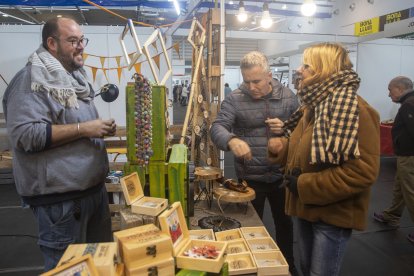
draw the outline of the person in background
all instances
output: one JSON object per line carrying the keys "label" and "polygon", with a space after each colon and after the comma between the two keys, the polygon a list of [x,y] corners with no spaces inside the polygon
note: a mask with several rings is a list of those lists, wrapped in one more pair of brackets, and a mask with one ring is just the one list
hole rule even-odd
{"label": "person in background", "polygon": [[210,131],[213,143],[220,149],[226,151],[231,150],[235,158],[235,167],[237,178],[246,180],[249,186],[255,190],[256,196],[252,203],[260,218],[263,218],[264,205],[267,197],[269,202],[275,226],[277,243],[288,262],[292,274],[296,275],[293,253],[293,231],[291,218],[285,214],[284,209],[285,192],[277,187],[282,183],[282,175],[279,171],[279,165],[270,164],[267,158],[267,144],[270,138],[281,135],[279,124],[276,118],[282,118],[287,119],[299,106],[296,95],[289,89],[281,85],[278,81],[273,79],[266,56],[260,52],[254,51],[245,55],[241,60],[240,67],[243,78],[242,85],[225,98],[216,119],[213,123]]}
{"label": "person in background", "polygon": [[181,102],[181,105],[185,106],[187,105],[188,91],[189,93],[187,86],[188,85],[184,85],[182,88],[181,99],[180,104]]}
{"label": "person in background", "polygon": [[[404,76],[399,76],[392,79],[388,85],[389,95],[392,101],[401,105],[395,118],[391,133],[392,133],[393,145],[394,152],[397,157],[397,168],[391,206],[386,209],[382,212],[374,212],[373,216],[375,220],[396,228],[400,226],[400,219],[406,206],[413,222],[414,220],[414,93],[412,80]],[[408,240],[414,243],[414,232],[407,236]]]}
{"label": "person in background", "polygon": [[228,83],[225,83],[225,87],[224,92],[226,98],[232,91],[232,89],[230,88]]}
{"label": "person in background", "polygon": [[282,186],[286,187],[286,202],[285,209],[288,215],[293,216],[298,233],[300,264],[303,275],[335,276],[339,274],[345,249],[353,229],[360,230],[365,229],[371,186],[376,180],[379,170],[380,143],[379,114],[363,99],[357,95],[360,80],[356,72],[352,70],[352,65],[346,50],[341,45],[334,43],[321,43],[305,49],[303,56],[303,64],[297,71],[302,75],[298,92],[302,105],[289,119],[282,124],[286,138],[272,138],[269,142],[269,159],[285,167],[285,180]]}
{"label": "person in background", "polygon": [[111,221],[107,193],[104,182],[108,172],[108,159],[103,139],[105,135],[113,136],[117,128],[113,119],[101,120],[93,102],[95,93],[87,80],[82,54],[88,42],[79,26],[74,20],[67,18],[53,18],[44,25],[42,32],[42,44],[29,58],[27,65],[17,73],[6,90],[3,99],[3,109],[5,113],[8,132],[13,154],[13,172],[17,190],[22,199],[24,205],[30,205],[38,224],[38,242],[45,261],[45,271],[54,268],[69,244],[76,243],[112,242]]}

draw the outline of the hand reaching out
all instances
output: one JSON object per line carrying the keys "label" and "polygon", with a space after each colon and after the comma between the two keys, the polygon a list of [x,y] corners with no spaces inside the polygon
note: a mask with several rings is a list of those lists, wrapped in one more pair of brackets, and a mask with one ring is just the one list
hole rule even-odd
{"label": "hand reaching out", "polygon": [[251,160],[252,158],[251,150],[248,144],[244,141],[238,138],[232,138],[228,143],[230,149],[237,158],[242,158],[246,160]]}

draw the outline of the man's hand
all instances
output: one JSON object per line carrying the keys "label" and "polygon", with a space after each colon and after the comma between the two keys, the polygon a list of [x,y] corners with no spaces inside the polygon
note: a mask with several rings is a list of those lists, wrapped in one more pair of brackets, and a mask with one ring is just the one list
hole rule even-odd
{"label": "man's hand", "polygon": [[272,133],[280,135],[283,134],[283,130],[284,122],[277,118],[270,119],[272,118],[269,118],[264,122],[267,123]]}
{"label": "man's hand", "polygon": [[80,136],[84,137],[93,138],[102,138],[105,136],[114,136],[116,131],[116,124],[114,120],[114,119],[105,120],[99,119],[96,120],[88,121],[81,123],[80,124],[79,133],[80,131]]}
{"label": "man's hand", "polygon": [[238,138],[232,138],[228,143],[228,145],[230,149],[237,158],[242,158],[246,160],[251,160],[252,158],[251,150],[248,144],[244,141]]}
{"label": "man's hand", "polygon": [[273,138],[269,139],[268,144],[268,151],[273,154],[277,156],[283,149],[283,146],[282,139],[277,137],[275,138]]}

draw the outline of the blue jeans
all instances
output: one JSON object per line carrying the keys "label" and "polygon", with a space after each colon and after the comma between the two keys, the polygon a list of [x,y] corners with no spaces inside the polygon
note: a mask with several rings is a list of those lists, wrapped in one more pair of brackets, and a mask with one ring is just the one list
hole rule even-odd
{"label": "blue jeans", "polygon": [[108,242],[112,241],[111,222],[108,201],[108,196],[104,185],[100,192],[75,200],[71,200],[49,205],[37,206],[31,206],[38,224],[39,237],[38,242],[45,261],[45,271],[49,271],[56,266],[67,247],[73,243],[87,243]]}
{"label": "blue jeans", "polygon": [[295,218],[295,222],[298,230],[298,239],[301,269],[304,276],[335,276],[339,275],[341,263],[343,258],[346,245],[352,233],[352,229],[343,228],[321,222],[310,222],[299,218]]}

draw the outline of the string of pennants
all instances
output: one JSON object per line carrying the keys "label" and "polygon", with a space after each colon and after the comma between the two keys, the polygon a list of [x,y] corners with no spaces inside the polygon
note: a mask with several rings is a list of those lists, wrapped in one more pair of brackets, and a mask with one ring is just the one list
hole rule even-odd
{"label": "string of pennants", "polygon": [[[87,53],[83,52],[83,60],[85,61],[90,56],[99,58],[102,66],[101,68],[95,66],[87,65],[85,63],[84,67],[90,68],[92,72],[93,82],[95,82],[97,71],[101,69],[107,81],[109,82],[107,75],[107,71],[117,70],[119,84],[121,79],[122,74],[122,70],[129,67],[126,65],[121,67],[121,58],[124,56],[100,56]],[[106,60],[112,58],[116,60],[117,67],[105,68],[105,64]],[[180,49],[180,42],[177,42],[166,50],[170,50],[172,48],[175,50],[181,60],[180,52],[179,47]],[[160,55],[164,53],[159,53],[151,57],[154,61],[160,71]],[[136,73],[141,73],[141,64],[147,61],[146,60],[139,62],[135,63],[134,66]],[[157,52],[158,50],[156,43],[158,41],[155,41],[151,44]],[[127,54],[131,60],[135,52]]]}

